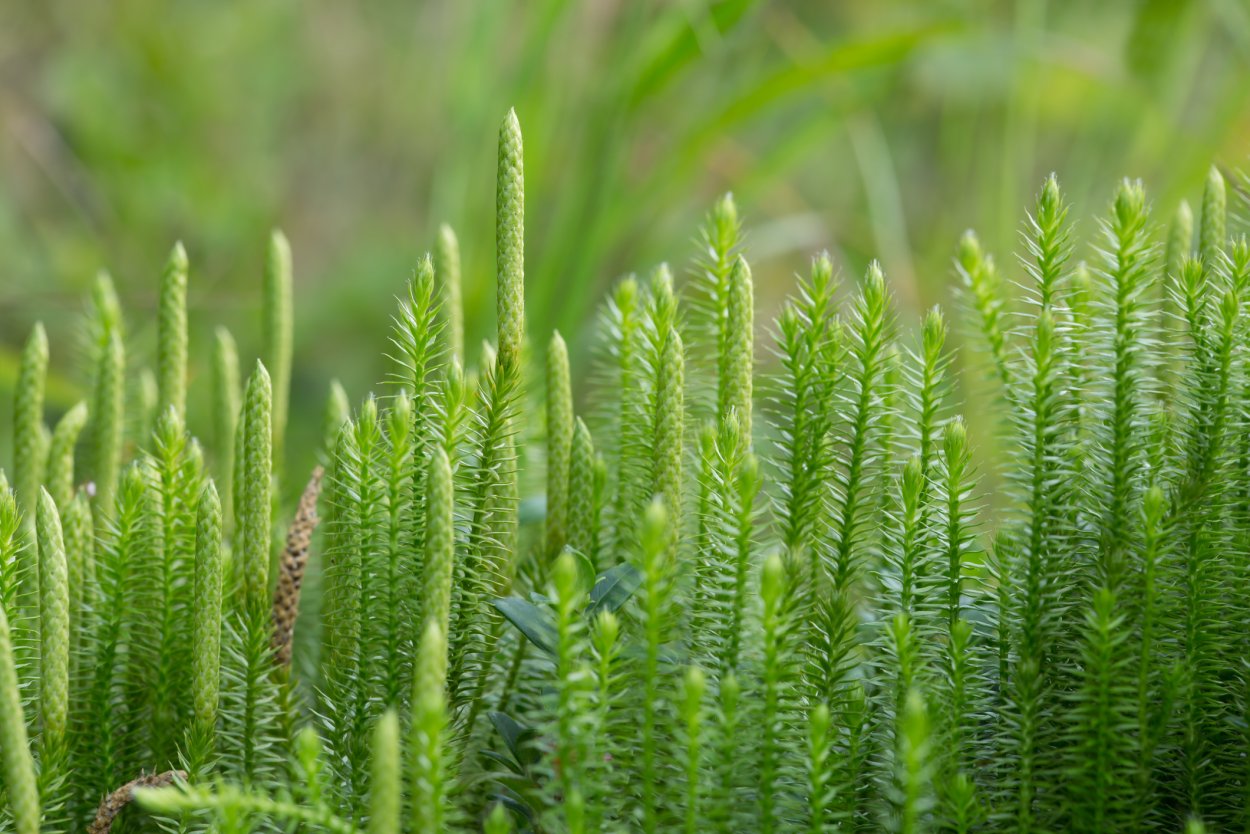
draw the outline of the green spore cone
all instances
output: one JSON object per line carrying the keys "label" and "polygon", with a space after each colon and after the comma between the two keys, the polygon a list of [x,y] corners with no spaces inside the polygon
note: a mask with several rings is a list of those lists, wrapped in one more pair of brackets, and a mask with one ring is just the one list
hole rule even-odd
{"label": "green spore cone", "polygon": [[370,814],[367,834],[400,834],[401,792],[401,776],[398,717],[393,710],[386,710],[374,728],[370,790]]}
{"label": "green spore cone", "polygon": [[245,604],[250,611],[268,606],[268,575],[270,563],[272,502],[271,492],[272,472],[272,393],[270,377],[264,365],[259,361],[246,386],[241,417],[241,444],[236,450],[236,457],[241,462],[236,471],[239,477],[235,494],[235,510],[237,546],[234,555],[241,573]]}
{"label": "green spore cone", "polygon": [[280,469],[289,403],[294,331],[293,269],[290,244],[281,230],[273,230],[269,240],[265,259],[262,313],[262,331],[265,342],[264,361],[272,380],[272,424],[273,450],[276,463]]}
{"label": "green spore cone", "polygon": [[322,421],[322,445],[320,453],[323,460],[328,461],[333,453],[340,431],[350,418],[351,409],[350,402],[346,391],[339,380],[335,379],[331,381]]}
{"label": "green spore cone", "polygon": [[418,644],[408,748],[410,760],[412,831],[416,834],[443,834],[447,814],[446,799],[444,740],[447,723],[445,686],[447,675],[447,643],[437,622],[429,617]]}
{"label": "green spore cone", "polygon": [[520,354],[524,333],[524,181],[522,135],[515,111],[510,110],[499,132],[496,204],[497,311],[498,323],[498,364],[512,373],[519,372]]}
{"label": "green spore cone", "polygon": [[59,512],[50,494],[41,489],[37,514],[37,533],[40,575],[40,633],[41,637],[40,684],[40,697],[45,749],[59,745],[64,741],[68,726],[70,618],[68,567]]}
{"label": "green spore cone", "polygon": [[188,350],[187,313],[188,261],[186,252],[181,243],[176,243],[165,266],[160,286],[158,313],[157,379],[158,385],[158,413],[163,413],[172,408],[185,420]]}
{"label": "green spore cone", "polygon": [[1182,200],[1179,204],[1169,229],[1166,244],[1164,261],[1166,273],[1170,280],[1178,279],[1185,259],[1191,256],[1193,251],[1194,217],[1188,201]]}
{"label": "green spore cone", "polygon": [[464,331],[460,251],[457,236],[449,224],[441,224],[433,254],[435,276],[442,290],[442,303],[447,329],[447,339],[451,355],[459,363],[464,364]]}
{"label": "green spore cone", "polygon": [[79,436],[87,423],[88,411],[86,402],[79,402],[67,412],[58,423],[53,433],[49,449],[46,473],[46,485],[57,507],[63,510],[73,498],[75,473],[75,449]]}
{"label": "green spore cone", "polygon": [[574,428],[572,395],[568,352],[563,338],[556,331],[549,342],[547,361],[547,488],[546,549],[549,558],[559,552],[567,542],[570,486],[570,470]]}
{"label": "green spore cone", "polygon": [[1216,269],[1219,255],[1223,250],[1227,240],[1227,208],[1226,185],[1223,175],[1215,165],[1209,169],[1203,196],[1199,234],[1199,254],[1210,269]]}
{"label": "green spore cone", "polygon": [[230,475],[235,455],[235,443],[241,396],[239,362],[236,344],[231,332],[223,327],[218,327],[215,333],[211,383],[212,389],[212,436],[216,478],[222,483],[224,491],[223,502],[227,507],[232,506],[231,481]]}
{"label": "green spore cone", "polygon": [[424,621],[437,623],[441,632],[445,634],[449,626],[455,542],[454,485],[448,455],[442,446],[435,445],[432,450],[429,472],[424,571],[420,588],[419,610]]}
{"label": "green spore cone", "polygon": [[42,446],[43,414],[49,353],[46,331],[41,323],[36,323],[21,355],[15,392],[13,424],[14,486],[19,504],[32,521],[36,509],[44,459]]}
{"label": "green spore cone", "polygon": [[3,783],[7,790],[9,807],[12,817],[15,834],[40,834],[41,811],[34,762],[28,743],[25,718],[22,709],[8,618],[4,608],[0,605],[0,763],[3,767]]}
{"label": "green spore cone", "polygon": [[568,545],[597,563],[598,559],[596,544],[599,521],[595,499],[595,451],[591,433],[579,416],[575,421],[570,457],[568,523]]}
{"label": "green spore cone", "polygon": [[199,496],[196,517],[195,555],[193,601],[193,656],[192,685],[194,719],[199,728],[209,730],[216,724],[220,692],[220,658],[223,593],[222,507],[218,492],[212,480],[207,480]]}

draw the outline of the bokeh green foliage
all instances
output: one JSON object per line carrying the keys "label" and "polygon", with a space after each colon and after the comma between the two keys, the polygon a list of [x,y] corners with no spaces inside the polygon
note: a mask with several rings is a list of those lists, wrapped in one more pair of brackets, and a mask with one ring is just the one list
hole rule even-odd
{"label": "bokeh green foliage", "polygon": [[[102,266],[110,270],[127,310],[132,370],[155,365],[157,282],[171,240],[184,240],[191,263],[190,355],[207,358],[218,321],[236,333],[244,368],[263,353],[259,315],[268,230],[283,227],[295,249],[295,339],[291,450],[314,448],[320,437],[325,379],[341,378],[353,398],[385,375],[378,333],[422,246],[446,220],[462,238],[467,350],[494,331],[490,208],[497,115],[513,104],[527,125],[528,221],[528,310],[535,332],[565,332],[576,371],[583,371],[589,308],[617,274],[694,250],[687,235],[714,196],[732,187],[750,220],[755,287],[766,322],[811,251],[828,248],[848,276],[862,275],[870,257],[880,257],[902,307],[913,313],[946,299],[953,243],[964,228],[977,227],[988,250],[1005,254],[1016,242],[1015,220],[1044,174],[1062,170],[1076,221],[1100,210],[1117,175],[1143,176],[1163,217],[1182,194],[1197,192],[1211,157],[1239,163],[1250,105],[1243,80],[1250,61],[1250,13],[1231,0],[1088,3],[901,0],[875,3],[740,0],[466,3],[194,2],[48,0],[0,8],[0,62],[6,78],[0,101],[0,235],[5,287],[0,296],[0,390],[14,378],[20,345],[35,320],[46,321],[54,346],[72,342],[84,292]],[[88,374],[72,350],[53,350],[48,406],[57,414],[82,399]],[[211,369],[192,367],[190,414],[204,414]]]}

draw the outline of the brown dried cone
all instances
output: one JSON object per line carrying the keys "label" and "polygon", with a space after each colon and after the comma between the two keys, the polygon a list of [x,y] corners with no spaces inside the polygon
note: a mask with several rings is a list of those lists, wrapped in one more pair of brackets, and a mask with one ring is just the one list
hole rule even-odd
{"label": "brown dried cone", "polygon": [[94,820],[88,829],[88,834],[108,834],[117,815],[133,800],[135,788],[156,788],[170,786],[177,780],[186,781],[187,772],[179,770],[172,770],[158,774],[143,775],[129,782],[112,792],[101,801]]}
{"label": "brown dried cone", "polygon": [[276,663],[282,666],[289,666],[292,659],[293,633],[298,611],[301,588],[308,557],[308,553],[313,533],[319,521],[316,510],[324,469],[317,465],[302,495],[288,533],[281,561],[278,583],[275,592],[272,614],[273,622],[272,644]]}

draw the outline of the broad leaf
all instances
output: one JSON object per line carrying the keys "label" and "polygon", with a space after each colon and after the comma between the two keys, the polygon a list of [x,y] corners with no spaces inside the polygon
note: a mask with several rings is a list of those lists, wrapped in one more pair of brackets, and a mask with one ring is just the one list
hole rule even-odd
{"label": "broad leaf", "polygon": [[603,610],[614,612],[620,609],[629,599],[641,584],[642,574],[630,564],[622,563],[601,574],[591,591],[586,614],[593,617]]}
{"label": "broad leaf", "polygon": [[489,718],[517,763],[526,768],[539,760],[539,753],[528,743],[537,735],[534,730],[519,723],[506,714],[501,712],[494,711],[489,713]]}
{"label": "broad leaf", "polygon": [[558,639],[557,628],[549,613],[530,602],[519,597],[506,597],[494,601],[495,607],[534,644],[548,654],[554,654]]}

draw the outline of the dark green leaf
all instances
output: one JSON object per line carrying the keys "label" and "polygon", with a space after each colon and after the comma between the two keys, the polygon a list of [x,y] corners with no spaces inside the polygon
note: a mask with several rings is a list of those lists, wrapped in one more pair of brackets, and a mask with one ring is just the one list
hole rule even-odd
{"label": "dark green leaf", "polygon": [[492,750],[485,750],[480,754],[485,758],[498,763],[504,766],[510,771],[520,776],[523,772],[521,766],[512,758]]}
{"label": "dark green leaf", "polygon": [[549,654],[554,654],[558,638],[556,626],[548,612],[530,602],[519,597],[508,597],[495,600],[494,605],[504,616],[538,647]]}
{"label": "dark green leaf", "polygon": [[591,590],[587,614],[593,617],[603,610],[614,612],[620,609],[629,599],[641,584],[642,575],[635,567],[627,563],[622,563],[602,573]]}
{"label": "dark green leaf", "polygon": [[519,723],[503,712],[489,712],[489,718],[517,763],[523,767],[527,767],[538,761],[540,753],[529,744],[536,735],[536,731]]}
{"label": "dark green leaf", "polygon": [[534,819],[534,813],[528,804],[524,802],[519,795],[507,788],[501,787],[491,796],[512,812],[521,816],[528,824],[532,824]]}

